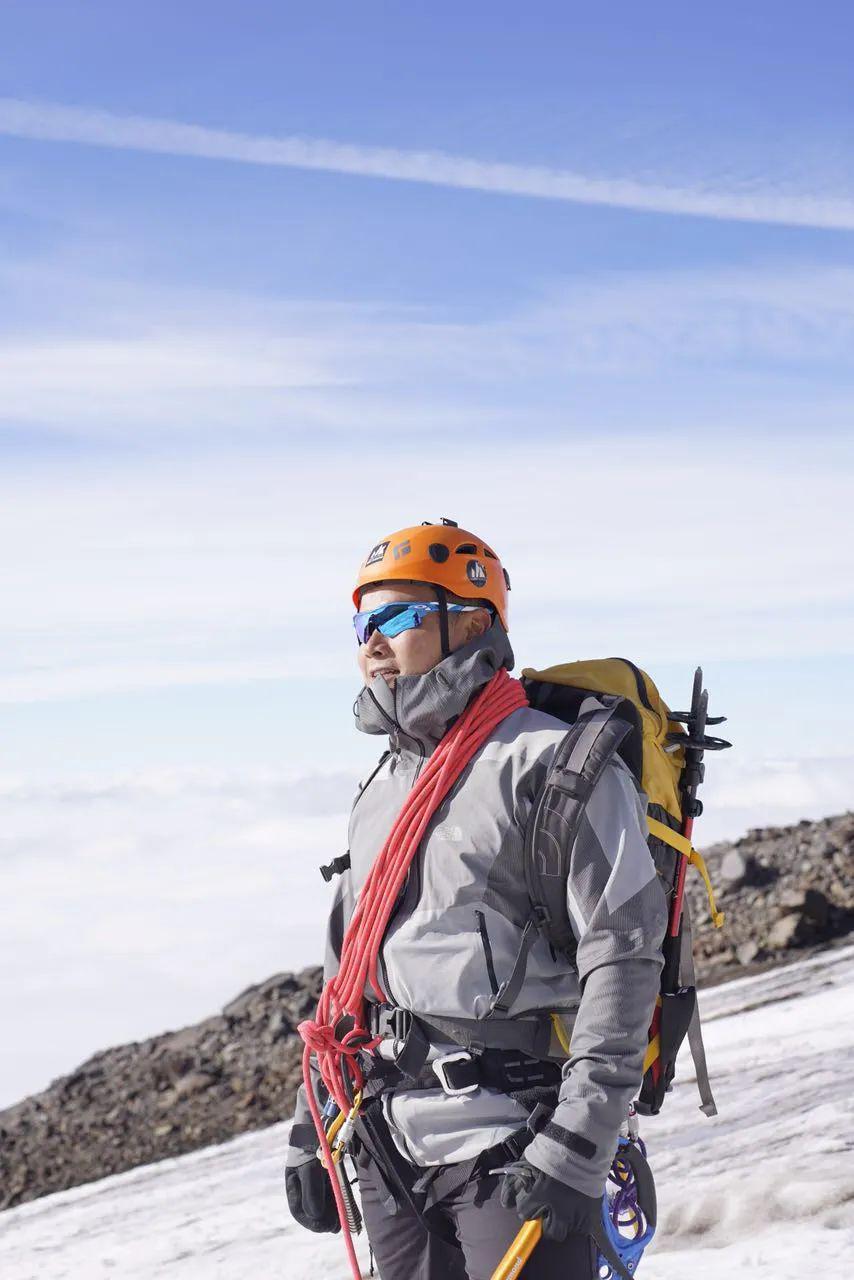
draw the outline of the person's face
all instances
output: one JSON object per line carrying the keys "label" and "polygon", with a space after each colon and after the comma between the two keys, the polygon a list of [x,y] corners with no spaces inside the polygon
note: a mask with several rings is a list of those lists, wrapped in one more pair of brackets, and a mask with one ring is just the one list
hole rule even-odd
{"label": "person's face", "polygon": [[[358,663],[362,678],[366,684],[377,675],[382,675],[390,687],[394,686],[397,676],[424,674],[442,660],[439,616],[437,612],[425,616],[420,626],[387,638],[376,629],[365,644],[358,646]],[[415,584],[398,584],[394,586],[379,584],[362,592],[359,608],[362,613],[386,604],[401,601],[427,602],[435,599],[429,587]],[[449,613],[449,642],[452,652],[489,628],[491,619],[488,609],[479,609],[469,613]]]}

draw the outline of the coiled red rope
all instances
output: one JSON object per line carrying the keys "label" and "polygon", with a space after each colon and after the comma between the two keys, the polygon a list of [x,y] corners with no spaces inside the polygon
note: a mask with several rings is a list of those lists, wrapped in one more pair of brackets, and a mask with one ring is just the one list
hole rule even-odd
{"label": "coiled red rope", "polygon": [[354,1094],[365,1082],[358,1058],[359,1050],[374,1050],[381,1037],[371,1038],[364,1025],[364,992],[368,982],[381,1001],[386,999],[377,972],[380,947],[399,893],[428,824],[468,763],[507,716],[529,703],[521,684],[502,667],[476,696],[436,748],[410,792],[384,844],[374,860],[344,936],[338,973],[325,984],[314,1019],[301,1023],[297,1029],[304,1041],[303,1068],[305,1091],[334,1194],[354,1278],[360,1280],[360,1271],[348,1225],[342,1193],[334,1169],[320,1111],[311,1080],[311,1057],[315,1054],[322,1081],[342,1112],[349,1112]]}

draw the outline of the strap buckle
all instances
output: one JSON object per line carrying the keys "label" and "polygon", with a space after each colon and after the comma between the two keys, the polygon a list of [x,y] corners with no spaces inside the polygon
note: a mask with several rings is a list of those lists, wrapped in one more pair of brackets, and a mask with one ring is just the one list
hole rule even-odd
{"label": "strap buckle", "polygon": [[392,1005],[373,1005],[372,1010],[373,1033],[399,1041],[405,1041],[412,1025],[412,1014],[408,1010]]}
{"label": "strap buckle", "polygon": [[[469,1084],[454,1085],[448,1073],[449,1066],[453,1070],[453,1063],[469,1064],[474,1068],[474,1059],[469,1052],[461,1050],[446,1054],[433,1060],[430,1065],[435,1073],[444,1092],[452,1097],[466,1094],[476,1091],[480,1086],[476,1074]],[[455,1075],[460,1079],[460,1072]],[[463,1073],[463,1078],[469,1073]]]}

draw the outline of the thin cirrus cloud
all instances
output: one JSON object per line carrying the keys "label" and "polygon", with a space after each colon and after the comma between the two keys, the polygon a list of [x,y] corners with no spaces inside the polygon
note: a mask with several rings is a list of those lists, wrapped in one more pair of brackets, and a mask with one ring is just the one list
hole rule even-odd
{"label": "thin cirrus cloud", "polygon": [[[450,320],[416,308],[258,299],[215,290],[183,290],[142,284],[75,280],[58,269],[60,302],[32,311],[26,323],[0,334],[0,419],[114,437],[167,429],[171,433],[273,430],[279,435],[356,430],[366,421],[412,435],[422,430],[512,431],[522,419],[527,429],[554,430],[557,404],[564,405],[582,377],[594,380],[611,402],[620,396],[621,379],[658,377],[664,370],[705,378],[710,367],[743,369],[748,360],[758,363],[750,394],[775,406],[774,419],[780,425],[779,390],[767,367],[775,363],[833,373],[809,394],[811,420],[819,420],[839,378],[847,382],[854,335],[854,274],[849,267],[800,265],[708,271],[611,273],[586,278],[569,291],[558,281],[536,303],[484,321]],[[0,267],[10,298],[36,297],[44,266],[11,272]],[[626,391],[634,423],[641,411],[635,396]],[[663,419],[656,389],[651,404],[657,422]],[[747,390],[738,386],[739,410],[744,413]],[[100,305],[86,309],[87,288]],[[706,394],[691,405],[695,416]]]}
{"label": "thin cirrus cloud", "polygon": [[314,170],[419,183],[508,195],[658,213],[732,221],[800,226],[818,229],[854,230],[854,200],[844,197],[764,190],[749,194],[641,182],[628,178],[603,178],[563,169],[490,161],[438,151],[417,151],[352,144],[303,137],[254,135],[168,120],[128,115],[43,101],[0,98],[0,133],[19,138],[221,160],[255,165]]}
{"label": "thin cirrus cloud", "polygon": [[526,446],[483,450],[475,444],[456,447],[450,469],[444,451],[422,452],[402,488],[400,451],[330,451],[321,463],[312,449],[283,458],[172,458],[123,473],[111,467],[0,480],[0,542],[18,548],[0,572],[0,588],[7,612],[0,698],[27,703],[126,690],[300,679],[321,688],[329,675],[351,679],[352,650],[340,637],[347,620],[352,563],[384,533],[412,519],[464,514],[472,528],[504,528],[501,552],[512,567],[519,653],[561,654],[570,634],[575,653],[611,652],[618,637],[650,661],[678,661],[685,651],[685,583],[691,584],[691,620],[707,660],[841,654],[852,649],[851,450],[845,442],[811,437],[809,457],[798,441],[697,438],[689,421],[679,442],[649,436],[608,450],[597,436],[548,446],[548,465],[525,476]]}

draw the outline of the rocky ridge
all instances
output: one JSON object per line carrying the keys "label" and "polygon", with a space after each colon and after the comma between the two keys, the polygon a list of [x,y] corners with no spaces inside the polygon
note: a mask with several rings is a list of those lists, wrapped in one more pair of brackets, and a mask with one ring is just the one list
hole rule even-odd
{"label": "rocky ridge", "polygon": [[701,986],[778,964],[847,936],[854,930],[854,812],[789,826],[752,829],[738,841],[720,843],[703,850],[716,894],[718,908],[726,915],[723,929],[715,929],[710,917],[706,891],[700,876],[689,869],[686,891],[690,903],[696,965]]}
{"label": "rocky ridge", "polygon": [[178,1155],[290,1117],[301,1076],[301,1044],[295,1027],[314,1012],[321,988],[322,968],[313,967],[296,974],[280,974],[243,992],[217,1015],[193,1026],[97,1053],[68,1075],[54,1081],[48,1089],[0,1113],[0,1210],[43,1195],[167,1157]]}
{"label": "rocky ridge", "polygon": [[[215,1143],[290,1117],[301,1076],[301,1047],[296,1024],[313,1012],[320,991],[321,969],[310,968],[296,974],[280,974],[242,993],[217,1015],[197,1025],[99,1053],[42,1092],[0,1113],[0,1209],[113,1173]],[[727,925],[717,931],[710,922],[701,878],[690,873],[687,891],[692,909],[698,977],[706,984],[780,963],[844,939],[854,928],[854,812],[792,826],[755,829],[734,843],[722,843],[704,851]]]}

